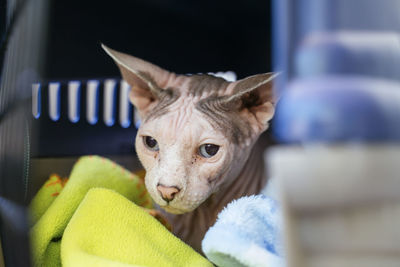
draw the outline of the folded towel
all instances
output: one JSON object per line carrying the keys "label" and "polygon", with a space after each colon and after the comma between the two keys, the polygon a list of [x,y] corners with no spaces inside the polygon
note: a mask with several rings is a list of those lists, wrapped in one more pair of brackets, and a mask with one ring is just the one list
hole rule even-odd
{"label": "folded towel", "polygon": [[32,201],[30,205],[30,223],[32,227],[46,211],[60,193],[63,188],[68,180],[67,178],[62,178],[56,174],[51,174],[49,178],[40,189],[36,194]]}
{"label": "folded towel", "polygon": [[276,267],[277,266],[284,266],[282,242],[280,238],[281,228],[281,218],[276,201],[268,197],[261,195],[253,196],[243,197],[230,203],[218,216],[217,222],[209,229],[204,238],[202,244],[202,248],[207,257],[218,266],[224,267],[247,266],[251,267],[266,266]]}
{"label": "folded towel", "polygon": [[213,266],[210,262],[172,234],[156,220],[142,209],[119,194],[107,189],[98,188],[90,190],[74,214],[65,230],[61,246],[62,262],[65,267],[88,266],[172,266]]}
{"label": "folded towel", "polygon": [[89,189],[97,187],[107,188],[115,191],[132,201],[146,208],[152,209],[152,202],[150,197],[146,190],[142,179],[111,161],[97,156],[87,156],[81,158],[74,166],[68,181],[64,187],[61,179],[54,176],[45,184],[32,201],[30,208],[32,216],[32,222],[33,226],[31,229],[32,251],[33,261],[35,266],[61,266],[60,253],[60,243],[65,229],[73,214],[85,196]]}

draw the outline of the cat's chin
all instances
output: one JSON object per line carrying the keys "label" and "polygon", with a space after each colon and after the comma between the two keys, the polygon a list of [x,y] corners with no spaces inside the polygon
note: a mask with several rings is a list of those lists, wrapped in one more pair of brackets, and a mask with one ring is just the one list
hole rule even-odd
{"label": "cat's chin", "polygon": [[192,211],[190,210],[185,210],[176,208],[169,206],[161,206],[161,208],[165,210],[167,212],[172,214],[176,214],[177,215],[186,213]]}

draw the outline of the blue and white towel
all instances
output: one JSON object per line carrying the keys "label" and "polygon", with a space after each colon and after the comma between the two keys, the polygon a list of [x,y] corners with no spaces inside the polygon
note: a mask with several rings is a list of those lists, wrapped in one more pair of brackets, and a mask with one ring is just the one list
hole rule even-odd
{"label": "blue and white towel", "polygon": [[243,197],[230,203],[218,216],[217,221],[214,226],[209,229],[204,238],[202,244],[202,248],[208,259],[218,266],[223,267],[247,266],[252,267],[277,267],[284,266],[285,262],[283,256],[283,246],[281,238],[282,221],[279,206],[275,200],[263,195]]}

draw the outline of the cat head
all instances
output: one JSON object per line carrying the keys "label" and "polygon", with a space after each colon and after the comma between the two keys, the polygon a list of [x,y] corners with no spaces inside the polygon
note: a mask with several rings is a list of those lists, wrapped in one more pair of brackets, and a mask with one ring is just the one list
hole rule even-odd
{"label": "cat head", "polygon": [[272,82],[276,74],[270,73],[256,75],[234,82],[229,82],[223,79],[209,75],[178,75],[138,58],[115,51],[103,45],[104,50],[113,58],[120,70],[123,78],[131,87],[130,100],[140,114],[141,122],[136,139],[136,149],[138,156],[146,171],[145,183],[148,191],[156,203],[168,212],[178,214],[192,211],[220,188],[227,185],[238,176],[248,157],[253,145],[261,133],[267,129],[269,120],[273,117],[275,101],[272,86]]}

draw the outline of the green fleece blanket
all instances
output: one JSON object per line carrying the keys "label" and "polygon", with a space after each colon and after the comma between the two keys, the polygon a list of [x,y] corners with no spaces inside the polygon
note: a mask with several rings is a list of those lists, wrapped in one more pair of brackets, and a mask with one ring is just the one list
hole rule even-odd
{"label": "green fleece blanket", "polygon": [[[152,202],[146,190],[142,179],[111,161],[97,156],[87,156],[80,159],[75,165],[67,183],[57,176],[52,176],[37,194],[31,204],[32,224],[31,232],[33,261],[35,266],[160,266],[211,266],[213,265],[187,245],[174,236],[158,221],[148,214],[148,209],[152,208]],[[145,208],[139,207],[137,203]]]}

